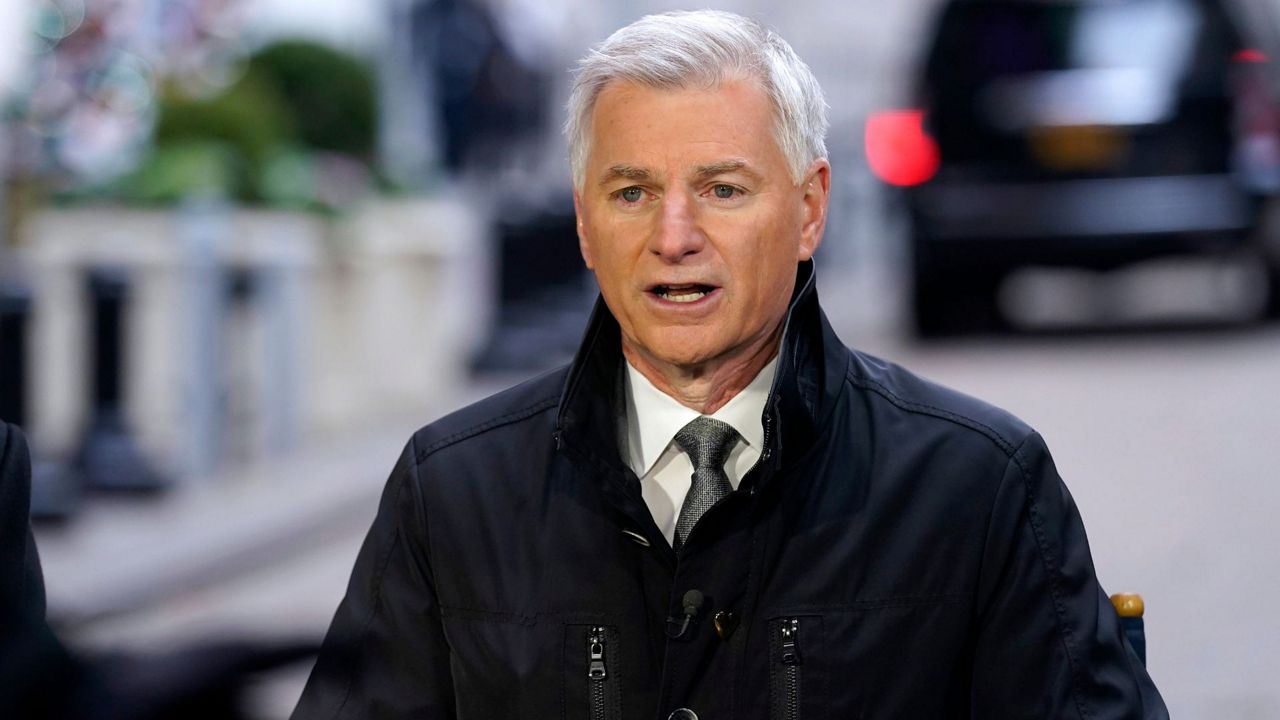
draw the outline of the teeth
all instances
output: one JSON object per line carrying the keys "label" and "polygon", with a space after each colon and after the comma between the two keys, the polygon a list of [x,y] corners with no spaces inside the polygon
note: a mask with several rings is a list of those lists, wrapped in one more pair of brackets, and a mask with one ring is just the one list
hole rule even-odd
{"label": "teeth", "polygon": [[708,293],[700,291],[667,291],[659,293],[660,296],[670,301],[680,303],[687,303],[696,301],[704,297]]}

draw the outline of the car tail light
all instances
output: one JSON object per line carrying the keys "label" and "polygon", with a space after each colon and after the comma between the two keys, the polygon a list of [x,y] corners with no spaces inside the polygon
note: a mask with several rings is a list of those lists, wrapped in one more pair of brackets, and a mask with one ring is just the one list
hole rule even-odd
{"label": "car tail light", "polygon": [[1265,63],[1268,59],[1265,53],[1259,50],[1246,48],[1238,51],[1232,56],[1232,61],[1236,63]]}
{"label": "car tail light", "polygon": [[1244,49],[1235,53],[1232,58],[1237,67],[1234,77],[1236,104],[1235,126],[1237,137],[1235,168],[1248,187],[1258,192],[1271,193],[1280,191],[1280,108],[1269,84],[1266,74],[1268,58],[1263,52],[1253,49]]}
{"label": "car tail light", "polygon": [[890,110],[873,113],[868,117],[865,132],[865,150],[869,165],[878,178],[889,184],[897,186],[914,186],[928,181],[937,173],[940,163],[940,154],[937,143],[925,130],[923,125],[924,110]]}

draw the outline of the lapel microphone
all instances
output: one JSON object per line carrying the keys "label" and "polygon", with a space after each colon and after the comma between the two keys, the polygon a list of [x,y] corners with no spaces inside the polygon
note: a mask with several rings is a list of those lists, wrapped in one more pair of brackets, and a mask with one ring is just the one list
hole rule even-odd
{"label": "lapel microphone", "polygon": [[[690,624],[699,612],[705,601],[703,593],[696,589],[690,589],[683,595],[682,600],[683,616],[678,618],[669,616],[667,620],[666,635],[672,639],[678,639],[684,636],[688,629]],[[678,625],[678,629],[674,627]]]}

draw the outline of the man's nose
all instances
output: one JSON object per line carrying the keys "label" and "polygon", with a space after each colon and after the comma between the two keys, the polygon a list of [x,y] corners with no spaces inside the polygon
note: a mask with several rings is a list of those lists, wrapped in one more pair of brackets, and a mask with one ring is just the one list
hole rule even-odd
{"label": "man's nose", "polygon": [[669,262],[678,262],[686,256],[701,251],[705,245],[706,239],[698,225],[696,217],[696,208],[693,202],[685,193],[668,193],[662,200],[656,226],[650,240],[650,251]]}

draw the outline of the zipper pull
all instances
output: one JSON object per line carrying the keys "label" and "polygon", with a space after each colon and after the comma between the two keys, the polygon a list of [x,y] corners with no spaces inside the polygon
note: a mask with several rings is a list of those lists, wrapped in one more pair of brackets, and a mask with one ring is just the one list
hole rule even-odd
{"label": "zipper pull", "polygon": [[781,661],[783,665],[796,666],[803,664],[798,642],[799,632],[799,619],[783,619],[781,632],[782,646]]}
{"label": "zipper pull", "polygon": [[769,441],[773,423],[773,418],[771,413],[765,413],[763,420],[764,428],[764,435],[763,448],[761,456],[761,460],[768,461],[772,455],[772,447]]}
{"label": "zipper pull", "polygon": [[603,627],[595,627],[590,630],[588,638],[589,667],[588,676],[590,680],[604,680],[607,675],[605,661],[605,632]]}

